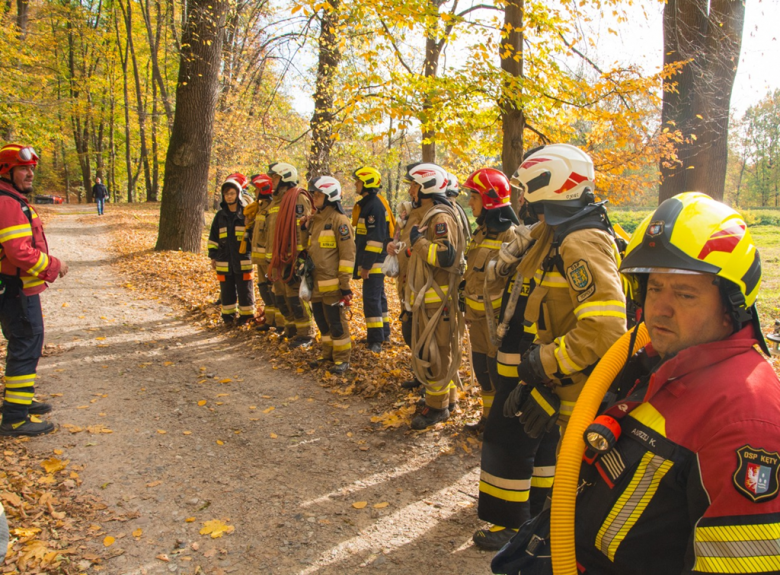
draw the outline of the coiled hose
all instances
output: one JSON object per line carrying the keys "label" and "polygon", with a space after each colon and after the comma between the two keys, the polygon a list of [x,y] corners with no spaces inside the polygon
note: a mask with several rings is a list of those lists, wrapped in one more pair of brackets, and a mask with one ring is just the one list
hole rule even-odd
{"label": "coiled hose", "polygon": [[[279,213],[274,231],[273,253],[268,274],[272,282],[280,280],[290,284],[295,273],[295,263],[298,256],[298,232],[296,205],[300,194],[305,194],[313,204],[311,194],[305,190],[295,187],[285,192],[280,205]],[[284,277],[282,275],[285,269],[289,270],[288,276]]]}
{"label": "coiled hose", "polygon": [[582,457],[585,451],[585,444],[583,438],[586,429],[593,421],[605,394],[626,363],[630,352],[644,347],[650,340],[645,324],[641,323],[633,330],[627,332],[613,344],[600,361],[588,379],[576,403],[571,417],[566,428],[557,462],[552,498],[550,538],[553,569],[554,575],[578,575],[575,541],[575,507]]}

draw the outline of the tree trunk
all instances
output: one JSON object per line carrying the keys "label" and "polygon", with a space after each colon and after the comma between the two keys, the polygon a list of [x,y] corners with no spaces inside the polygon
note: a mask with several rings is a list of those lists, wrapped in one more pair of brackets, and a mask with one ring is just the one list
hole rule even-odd
{"label": "tree trunk", "polygon": [[160,12],[160,5],[156,2],[157,16],[157,28],[156,33],[153,33],[149,1],[140,2],[141,11],[143,16],[150,48],[150,58],[153,77],[153,81],[159,90],[166,115],[169,130],[171,129],[174,115],[173,106],[170,101],[165,83],[160,70],[158,54],[160,42],[160,35],[162,23],[162,16]]}
{"label": "tree trunk", "polygon": [[677,161],[669,165],[662,163],[661,170],[663,179],[660,190],[659,202],[683,191],[701,191],[719,200],[723,200],[725,185],[730,100],[737,68],[744,22],[744,3],[740,0],[668,0],[664,10],[664,64],[687,62],[680,73],[664,82],[662,121],[665,128],[680,130],[683,140],[678,146]]}
{"label": "tree trunk", "polygon": [[157,118],[157,93],[156,84],[152,83],[152,104],[151,127],[151,142],[152,146],[151,169],[152,180],[150,192],[147,197],[147,202],[158,202],[159,170],[158,153],[157,130],[158,125]]}
{"label": "tree trunk", "polygon": [[227,0],[191,0],[187,6],[187,21],[182,34],[181,53],[173,128],[167,153],[157,250],[179,250],[197,252],[201,251],[201,236],[204,224],[203,215],[206,204],[215,107],[217,103],[222,46],[222,27],[226,16]]}
{"label": "tree trunk", "polygon": [[[521,81],[523,70],[523,0],[509,0],[505,6],[504,29],[507,35],[500,43],[501,67],[506,75],[502,84],[502,92],[499,104],[501,112],[502,130],[502,170],[509,178],[521,164],[523,153],[523,134],[525,123],[521,99]],[[511,203],[515,210],[519,210],[519,192],[513,187],[511,191]]]}
{"label": "tree trunk", "polygon": [[[435,130],[432,126],[434,121],[432,114],[434,107],[432,102],[430,93],[426,91],[423,100],[422,112],[420,116],[420,120],[422,124],[422,162],[435,163],[436,159],[436,153]],[[435,27],[428,31],[428,35],[426,39],[425,57],[423,69],[423,77],[432,79],[436,77],[440,52],[443,44],[437,41],[435,33]]]}
{"label": "tree trunk", "polygon": [[19,37],[22,41],[27,37],[27,29],[29,17],[29,0],[17,0],[17,18],[16,23],[19,33]]}
{"label": "tree trunk", "polygon": [[117,14],[115,10],[114,17],[115,28],[117,43],[117,49],[122,67],[123,87],[125,147],[125,159],[127,178],[127,202],[131,204],[134,200],[134,194],[135,180],[132,173],[131,144],[130,131],[130,120],[129,113],[130,109],[129,98],[128,75],[128,41],[126,38],[123,52]]}
{"label": "tree trunk", "polygon": [[307,177],[312,178],[329,173],[329,166],[330,154],[333,144],[333,129],[334,115],[333,111],[335,79],[341,57],[337,32],[339,24],[339,0],[330,0],[330,4],[323,8],[320,20],[319,55],[314,103],[315,107],[310,123],[312,135]]}

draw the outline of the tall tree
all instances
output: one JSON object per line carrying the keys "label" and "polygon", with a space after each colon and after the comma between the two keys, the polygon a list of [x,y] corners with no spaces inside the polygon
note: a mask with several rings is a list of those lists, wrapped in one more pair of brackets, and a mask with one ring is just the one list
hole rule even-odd
{"label": "tall tree", "polygon": [[669,65],[686,62],[681,73],[664,81],[662,120],[665,127],[679,130],[681,138],[674,161],[661,162],[662,181],[659,197],[660,202],[680,192],[695,190],[704,192],[719,200],[723,200],[728,153],[728,127],[731,95],[738,64],[744,22],[745,4],[743,0],[668,0],[665,5],[663,18],[664,38],[664,64]]}
{"label": "tall tree", "polygon": [[222,29],[225,22],[228,0],[193,0],[187,4],[187,19],[182,33],[179,70],[173,126],[166,159],[157,250],[179,250],[197,252],[201,251],[201,235],[203,227],[203,212],[206,207],[210,157],[213,137],[215,107],[217,102],[223,38]]}
{"label": "tall tree", "polygon": [[[521,103],[523,64],[523,0],[508,0],[504,9],[504,27],[500,48],[501,68],[505,74],[502,86],[501,98],[499,102],[502,127],[502,172],[511,176],[520,164],[523,156],[523,132],[525,128],[525,120]],[[512,204],[516,210],[519,206],[518,192],[512,187]]]}

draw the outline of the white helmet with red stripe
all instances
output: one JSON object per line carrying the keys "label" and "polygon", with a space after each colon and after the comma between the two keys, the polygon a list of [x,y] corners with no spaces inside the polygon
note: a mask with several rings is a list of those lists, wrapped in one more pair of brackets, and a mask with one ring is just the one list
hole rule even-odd
{"label": "white helmet with red stripe", "polygon": [[[527,155],[511,179],[511,184],[523,191],[525,200],[530,204],[541,202],[571,202],[568,206],[585,205],[593,201],[594,181],[595,177],[594,166],[590,156],[575,146],[564,144],[553,144],[538,148]],[[588,197],[583,197],[589,192]]]}
{"label": "white helmet with red stripe", "polygon": [[421,186],[419,193],[423,195],[438,195],[445,196],[449,180],[447,172],[438,165],[431,163],[415,163],[407,166],[407,172],[405,178],[406,183],[416,183]]}
{"label": "white helmet with red stripe", "polygon": [[309,182],[308,191],[313,193],[316,192],[320,192],[324,194],[330,202],[340,201],[342,196],[341,184],[338,180],[330,176],[319,176],[312,178]]}

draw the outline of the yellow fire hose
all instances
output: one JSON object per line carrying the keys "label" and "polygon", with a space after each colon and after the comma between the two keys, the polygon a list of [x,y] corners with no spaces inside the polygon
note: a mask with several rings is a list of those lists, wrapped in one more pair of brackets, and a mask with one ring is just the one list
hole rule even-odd
{"label": "yellow fire hose", "polygon": [[[613,344],[598,364],[589,378],[578,399],[566,428],[557,462],[552,496],[550,537],[552,562],[554,575],[578,575],[575,546],[575,505],[582,458],[585,451],[585,444],[583,438],[586,429],[593,421],[600,405],[611,384],[620,372],[628,358],[630,341],[634,330],[627,332]],[[633,348],[638,351],[649,342],[649,335],[643,322],[638,327]]]}

